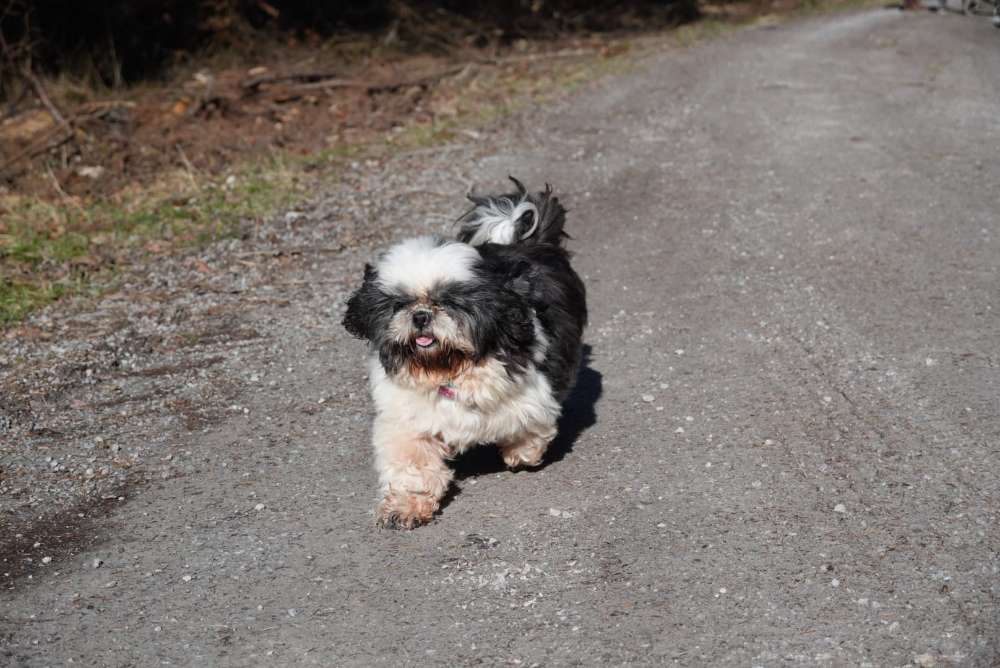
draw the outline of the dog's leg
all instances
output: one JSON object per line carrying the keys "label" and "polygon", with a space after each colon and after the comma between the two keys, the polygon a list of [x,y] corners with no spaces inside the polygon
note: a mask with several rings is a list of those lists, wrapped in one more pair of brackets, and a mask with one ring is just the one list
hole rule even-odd
{"label": "dog's leg", "polygon": [[410,529],[430,521],[450,483],[453,473],[445,463],[446,447],[443,442],[428,435],[417,434],[402,427],[375,420],[374,439],[376,459],[383,497],[376,509],[376,523],[381,527]]}
{"label": "dog's leg", "polygon": [[527,431],[515,438],[499,444],[503,460],[509,468],[514,469],[529,467],[535,467],[541,464],[545,452],[549,444],[555,436],[557,431],[555,425],[549,425],[531,431]]}

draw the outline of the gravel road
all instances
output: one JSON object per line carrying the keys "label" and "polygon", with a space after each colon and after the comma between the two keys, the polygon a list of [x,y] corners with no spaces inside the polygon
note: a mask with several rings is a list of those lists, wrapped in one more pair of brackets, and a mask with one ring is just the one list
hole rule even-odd
{"label": "gravel road", "polygon": [[[0,345],[0,437],[3,441],[0,624],[0,664],[20,666],[394,665],[993,666],[1000,664],[1000,104],[1000,35],[983,19],[877,10],[742,30],[685,50],[667,48],[634,69],[466,142],[355,165],[305,207],[200,255],[172,260],[95,303],[65,304],[42,314]],[[509,172],[532,184],[552,182],[570,207],[571,246],[591,296],[590,359],[569,404],[551,463],[540,471],[508,473],[487,450],[461,460],[455,492],[435,523],[412,532],[376,531],[363,346],[339,328],[344,300],[375,248],[393,238],[448,229],[470,184],[499,188]]]}

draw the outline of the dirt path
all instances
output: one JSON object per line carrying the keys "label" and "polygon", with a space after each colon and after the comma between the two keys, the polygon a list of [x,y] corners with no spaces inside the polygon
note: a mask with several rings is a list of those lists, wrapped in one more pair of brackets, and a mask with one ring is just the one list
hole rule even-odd
{"label": "dirt path", "polygon": [[[1000,248],[997,240],[1000,50],[988,21],[874,11],[752,30],[650,59],[633,75],[617,78],[480,140],[361,166],[317,197],[314,208],[287,216],[251,239],[155,270],[144,285],[126,286],[93,311],[53,312],[33,322],[34,337],[4,341],[0,435],[13,451],[1,481],[9,525],[0,614],[0,649],[13,665],[437,665],[995,665],[999,662],[1000,522]],[[463,460],[456,492],[436,523],[411,533],[375,532],[362,346],[339,328],[343,300],[373,248],[390,238],[446,228],[470,182],[497,186],[508,172],[567,193],[577,264],[590,289],[592,356],[568,411],[555,462],[538,472],[507,474],[488,455]]]}

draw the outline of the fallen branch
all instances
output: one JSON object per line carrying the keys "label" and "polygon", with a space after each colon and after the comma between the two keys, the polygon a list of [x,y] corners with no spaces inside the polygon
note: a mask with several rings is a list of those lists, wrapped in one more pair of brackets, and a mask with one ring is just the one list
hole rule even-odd
{"label": "fallen branch", "polygon": [[29,66],[22,68],[22,76],[29,82],[37,97],[55,121],[69,133],[73,134],[73,129],[71,124],[59,110],[49,97],[41,81],[36,77]]}
{"label": "fallen branch", "polygon": [[353,80],[334,79],[328,80],[320,80],[295,86],[297,89],[308,90],[338,88],[359,88],[370,94],[374,93],[391,92],[404,88],[417,87],[425,87],[435,82],[464,71],[471,64],[460,64],[443,69],[424,76],[382,83],[369,83]]}
{"label": "fallen branch", "polygon": [[262,85],[275,83],[296,82],[311,82],[326,79],[335,79],[338,75],[335,73],[317,73],[306,73],[279,75],[263,75],[250,78],[241,82],[240,87],[247,91],[253,91]]}

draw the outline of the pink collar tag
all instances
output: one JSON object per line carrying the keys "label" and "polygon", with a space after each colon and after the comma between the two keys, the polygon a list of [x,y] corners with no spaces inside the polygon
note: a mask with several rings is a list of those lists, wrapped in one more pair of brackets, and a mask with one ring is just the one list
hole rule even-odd
{"label": "pink collar tag", "polygon": [[438,388],[438,395],[451,400],[455,399],[457,395],[456,391],[450,383],[446,385],[440,385]]}

